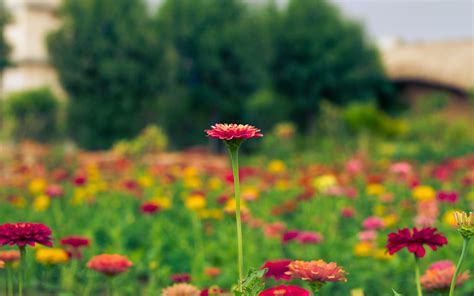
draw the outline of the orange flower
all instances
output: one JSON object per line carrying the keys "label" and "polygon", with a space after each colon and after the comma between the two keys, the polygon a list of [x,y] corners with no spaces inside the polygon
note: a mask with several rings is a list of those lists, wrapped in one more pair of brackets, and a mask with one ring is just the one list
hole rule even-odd
{"label": "orange flower", "polygon": [[306,281],[323,283],[326,282],[337,282],[341,281],[345,282],[347,281],[346,277],[347,273],[340,267],[334,262],[328,263],[320,259],[321,260],[305,261],[293,261],[288,265],[289,271],[287,274],[292,276]]}
{"label": "orange flower", "polygon": [[102,273],[109,276],[114,276],[127,271],[134,264],[129,261],[127,257],[115,254],[102,254],[93,257],[87,264],[88,268]]}

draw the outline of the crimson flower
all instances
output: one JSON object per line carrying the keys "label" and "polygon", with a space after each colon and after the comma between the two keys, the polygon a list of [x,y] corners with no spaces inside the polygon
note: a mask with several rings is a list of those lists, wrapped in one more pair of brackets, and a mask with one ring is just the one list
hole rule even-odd
{"label": "crimson flower", "polygon": [[291,280],[291,276],[286,274],[289,270],[288,266],[291,262],[291,260],[283,259],[279,260],[275,260],[271,261],[266,261],[262,268],[263,269],[267,268],[267,270],[264,276],[265,278],[269,278],[273,277],[276,280]]}
{"label": "crimson flower", "polygon": [[191,275],[187,273],[178,273],[170,276],[171,280],[176,283],[182,283],[191,282]]}
{"label": "crimson flower", "polygon": [[115,254],[102,254],[93,257],[87,264],[88,268],[104,274],[108,276],[114,276],[127,271],[134,264],[129,261],[127,257]]}
{"label": "crimson flower", "polygon": [[223,140],[246,139],[264,136],[260,133],[260,129],[250,125],[246,124],[245,125],[239,124],[216,124],[212,126],[211,125],[211,129],[205,131],[208,137],[217,138]]}
{"label": "crimson flower", "polygon": [[279,285],[281,286],[276,286],[265,290],[259,293],[259,296],[278,296],[308,296],[310,295],[309,291],[303,288],[297,286],[289,285]]}
{"label": "crimson flower", "polygon": [[87,238],[80,236],[70,236],[61,240],[61,245],[72,246],[70,247],[76,248],[88,246],[90,245],[90,240]]}
{"label": "crimson flower", "polygon": [[140,206],[140,210],[143,214],[150,215],[156,213],[160,211],[160,206],[155,203],[151,202],[145,202]]}
{"label": "crimson flower", "polygon": [[426,252],[424,246],[424,245],[428,245],[435,252],[439,246],[440,247],[448,243],[447,238],[440,234],[435,232],[437,231],[437,228],[433,228],[429,227],[418,230],[416,227],[411,230],[407,228],[401,229],[396,233],[390,233],[388,236],[388,241],[387,248],[390,255],[392,255],[402,249],[406,247],[410,253],[414,253],[418,257],[424,257]]}
{"label": "crimson flower", "polygon": [[27,245],[34,246],[38,243],[45,246],[52,247],[51,237],[52,232],[46,225],[26,222],[19,222],[21,223],[9,224],[4,224],[0,225],[0,246],[10,245],[11,246],[16,245],[20,247],[23,247]]}

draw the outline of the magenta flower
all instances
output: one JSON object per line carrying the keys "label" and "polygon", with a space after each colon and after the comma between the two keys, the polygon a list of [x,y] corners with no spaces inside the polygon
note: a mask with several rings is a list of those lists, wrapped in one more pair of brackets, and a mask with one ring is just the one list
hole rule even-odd
{"label": "magenta flower", "polygon": [[437,232],[436,234],[437,228],[431,228],[429,227],[418,230],[416,227],[412,230],[405,228],[400,230],[396,233],[390,233],[388,236],[388,241],[387,248],[390,255],[392,255],[397,252],[406,247],[410,253],[414,253],[418,257],[424,257],[426,252],[424,246],[424,245],[428,245],[435,252],[439,246],[440,247],[448,243],[447,238]]}
{"label": "magenta flower", "polygon": [[246,124],[245,125],[239,124],[216,124],[212,126],[211,125],[211,129],[205,131],[209,137],[216,138],[223,140],[246,139],[264,136],[260,133],[260,129],[250,125]]}
{"label": "magenta flower", "polygon": [[0,225],[0,246],[11,245],[11,246],[16,245],[20,247],[23,247],[27,245],[34,246],[38,243],[39,244],[47,246],[52,247],[51,236],[52,232],[46,225],[42,224],[24,222],[12,224],[6,224]]}

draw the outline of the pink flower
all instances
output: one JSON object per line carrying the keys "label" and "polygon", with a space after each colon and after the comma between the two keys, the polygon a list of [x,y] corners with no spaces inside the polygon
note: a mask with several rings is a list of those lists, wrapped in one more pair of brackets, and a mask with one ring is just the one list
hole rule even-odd
{"label": "pink flower", "polygon": [[291,262],[291,260],[283,259],[281,260],[270,260],[266,262],[265,263],[262,268],[263,269],[267,268],[268,269],[264,276],[265,278],[269,278],[273,277],[276,280],[291,280],[291,276],[290,276],[285,273],[289,271],[288,266]]}
{"label": "pink flower", "polygon": [[350,159],[346,164],[346,171],[352,174],[356,174],[362,171],[363,169],[363,164],[361,160],[359,159]]}
{"label": "pink flower", "polygon": [[52,232],[47,226],[43,224],[39,224],[24,222],[12,224],[6,224],[0,225],[0,246],[9,245],[11,246],[16,245],[23,247],[27,245],[34,246],[38,243],[39,244],[51,247],[53,246],[51,236]]}
{"label": "pink flower", "polygon": [[52,198],[60,197],[64,195],[64,191],[62,187],[59,185],[49,185],[46,189],[46,195]]}
{"label": "pink flower", "polygon": [[377,237],[377,232],[374,230],[366,230],[358,233],[358,237],[360,241],[374,241]]}
{"label": "pink flower", "polygon": [[160,211],[160,206],[152,202],[145,202],[140,206],[140,210],[143,214],[148,215],[154,214]]}
{"label": "pink flower", "polygon": [[355,214],[355,209],[350,207],[346,207],[342,209],[341,212],[342,217],[347,218],[352,218]]}
{"label": "pink flower", "polygon": [[217,138],[223,140],[246,139],[257,137],[261,137],[264,136],[260,133],[260,129],[250,125],[234,124],[216,124],[212,126],[211,125],[211,129],[205,131],[208,137]]}
{"label": "pink flower", "polygon": [[437,199],[442,202],[455,203],[458,201],[458,195],[456,192],[452,191],[451,192],[445,191],[439,191],[437,195]]}
{"label": "pink flower", "polygon": [[[455,267],[453,263],[447,260],[439,261],[434,263],[426,270],[425,274],[420,277],[420,282],[424,290],[431,291],[437,291],[444,292],[449,290],[453,276],[455,271]],[[456,282],[456,287],[462,284],[468,280],[470,276],[469,271],[458,274]]]}
{"label": "pink flower", "polygon": [[88,268],[104,274],[110,276],[114,276],[127,271],[131,267],[133,266],[133,263],[129,261],[127,257],[115,254],[102,254],[93,257],[87,264]]}
{"label": "pink flower", "polygon": [[274,238],[281,237],[284,232],[287,228],[285,223],[281,222],[274,222],[276,223],[267,224],[263,226],[263,231],[265,236],[269,238]]}
{"label": "pink flower", "polygon": [[433,263],[427,268],[430,269],[444,269],[452,267],[455,267],[454,263],[452,261],[448,260],[441,260]]}
{"label": "pink flower", "polygon": [[339,266],[334,262],[327,263],[323,260],[314,260],[312,261],[294,261],[289,264],[289,270],[288,274],[296,278],[301,279],[305,281],[316,282],[332,282],[347,281],[346,277],[347,273]]}
{"label": "pink flower", "polygon": [[322,235],[319,233],[315,232],[303,231],[305,232],[300,232],[297,238],[298,241],[302,244],[317,244],[321,242],[322,240]]}
{"label": "pink flower", "polygon": [[411,165],[407,162],[395,162],[397,163],[393,163],[390,168],[390,171],[396,174],[404,176],[408,175],[411,173],[412,169]]}
{"label": "pink flower", "polygon": [[259,293],[259,296],[310,296],[310,295],[309,291],[297,286],[287,285],[279,285],[281,286],[276,286],[265,290]]}
{"label": "pink flower", "polygon": [[363,227],[366,229],[373,230],[380,229],[384,227],[384,222],[381,218],[374,216],[366,218],[363,222]]}

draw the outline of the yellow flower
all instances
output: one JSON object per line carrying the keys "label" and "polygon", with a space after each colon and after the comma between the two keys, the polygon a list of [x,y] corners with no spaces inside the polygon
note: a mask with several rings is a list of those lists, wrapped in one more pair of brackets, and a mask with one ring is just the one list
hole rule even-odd
{"label": "yellow flower", "polygon": [[366,242],[360,242],[356,244],[353,249],[354,255],[358,256],[359,257],[366,257],[371,255],[374,249],[374,247],[372,243]]}
{"label": "yellow flower", "polygon": [[41,178],[36,178],[32,180],[29,185],[29,189],[30,193],[35,194],[40,194],[44,192],[47,186],[47,181]]}
{"label": "yellow flower", "polygon": [[474,201],[474,190],[472,191],[470,191],[467,195],[467,200],[470,201]]}
{"label": "yellow flower", "polygon": [[141,186],[145,188],[149,187],[153,185],[153,178],[151,176],[147,175],[143,175],[138,178],[138,182]]}
{"label": "yellow flower", "polygon": [[367,195],[382,195],[384,192],[385,194],[385,187],[381,184],[376,183],[372,183],[367,185],[366,190]]}
{"label": "yellow flower", "polygon": [[206,200],[204,196],[199,194],[193,194],[185,198],[185,207],[191,210],[197,210],[202,209],[206,207]]}
{"label": "yellow flower", "polygon": [[33,202],[32,204],[33,208],[37,211],[44,211],[48,209],[50,205],[50,199],[48,196],[44,195],[39,195],[41,196],[36,197]]}
{"label": "yellow flower", "polygon": [[270,161],[270,162],[267,167],[267,169],[270,173],[274,173],[276,174],[280,173],[285,172],[287,168],[286,167],[285,163],[283,161],[275,159],[275,160]]}
{"label": "yellow flower", "polygon": [[194,176],[192,177],[188,177],[184,178],[184,187],[191,190],[196,190],[201,188],[202,187],[202,183],[198,176]]}
{"label": "yellow flower", "polygon": [[376,249],[373,254],[373,257],[378,260],[385,261],[387,261],[393,259],[393,256],[389,254],[386,250],[387,249]]}
{"label": "yellow flower", "polygon": [[457,227],[458,225],[456,220],[455,217],[456,210],[449,210],[444,214],[442,219],[443,223],[444,223],[452,227]]}
{"label": "yellow flower", "polygon": [[257,188],[253,187],[244,187],[241,194],[242,198],[248,201],[250,200],[254,200],[258,198],[259,194],[259,192]]}
{"label": "yellow flower", "polygon": [[[225,206],[224,211],[228,213],[234,213],[236,209],[236,200],[233,198],[232,198],[227,201]],[[244,199],[243,201],[242,199],[240,203],[241,211],[243,212],[247,210]]]}
{"label": "yellow flower", "polygon": [[36,251],[36,261],[43,264],[47,264],[52,265],[66,263],[69,259],[68,254],[63,249],[55,248],[41,248]]}
{"label": "yellow flower", "polygon": [[288,180],[282,179],[280,179],[276,181],[275,186],[276,190],[279,191],[286,191],[290,187],[289,184]]}
{"label": "yellow flower", "polygon": [[197,168],[195,167],[189,166],[184,169],[183,174],[185,178],[194,177],[198,176],[199,172]]}
{"label": "yellow flower", "polygon": [[361,288],[355,288],[357,289],[353,289],[349,292],[352,293],[349,295],[354,296],[364,296],[364,290]]}
{"label": "yellow flower", "polygon": [[198,214],[201,219],[211,219],[220,220],[223,218],[223,214],[222,210],[218,209],[202,209],[198,211]]}
{"label": "yellow flower", "polygon": [[167,197],[155,197],[151,199],[151,203],[152,202],[156,204],[162,209],[167,209],[171,208],[172,204],[172,202],[171,198]]}
{"label": "yellow flower", "polygon": [[150,270],[154,270],[157,269],[158,265],[158,263],[154,260],[153,260],[149,262],[148,266]]}
{"label": "yellow flower", "polygon": [[398,221],[398,216],[395,214],[390,214],[384,217],[383,218],[385,228],[390,228],[395,225]]}
{"label": "yellow flower", "polygon": [[335,177],[332,175],[324,175],[319,177],[318,177],[313,180],[313,186],[319,191],[325,191],[328,189],[337,185],[337,181]]}
{"label": "yellow flower", "polygon": [[436,198],[436,193],[434,189],[432,187],[424,185],[418,185],[420,186],[416,186],[412,191],[412,196],[418,201],[427,201],[432,200]]}
{"label": "yellow flower", "polygon": [[383,205],[375,205],[373,208],[373,212],[376,216],[380,216],[384,215],[385,211],[385,206]]}
{"label": "yellow flower", "polygon": [[222,186],[222,181],[217,177],[213,177],[209,179],[208,184],[209,188],[212,190],[216,190],[221,188]]}

